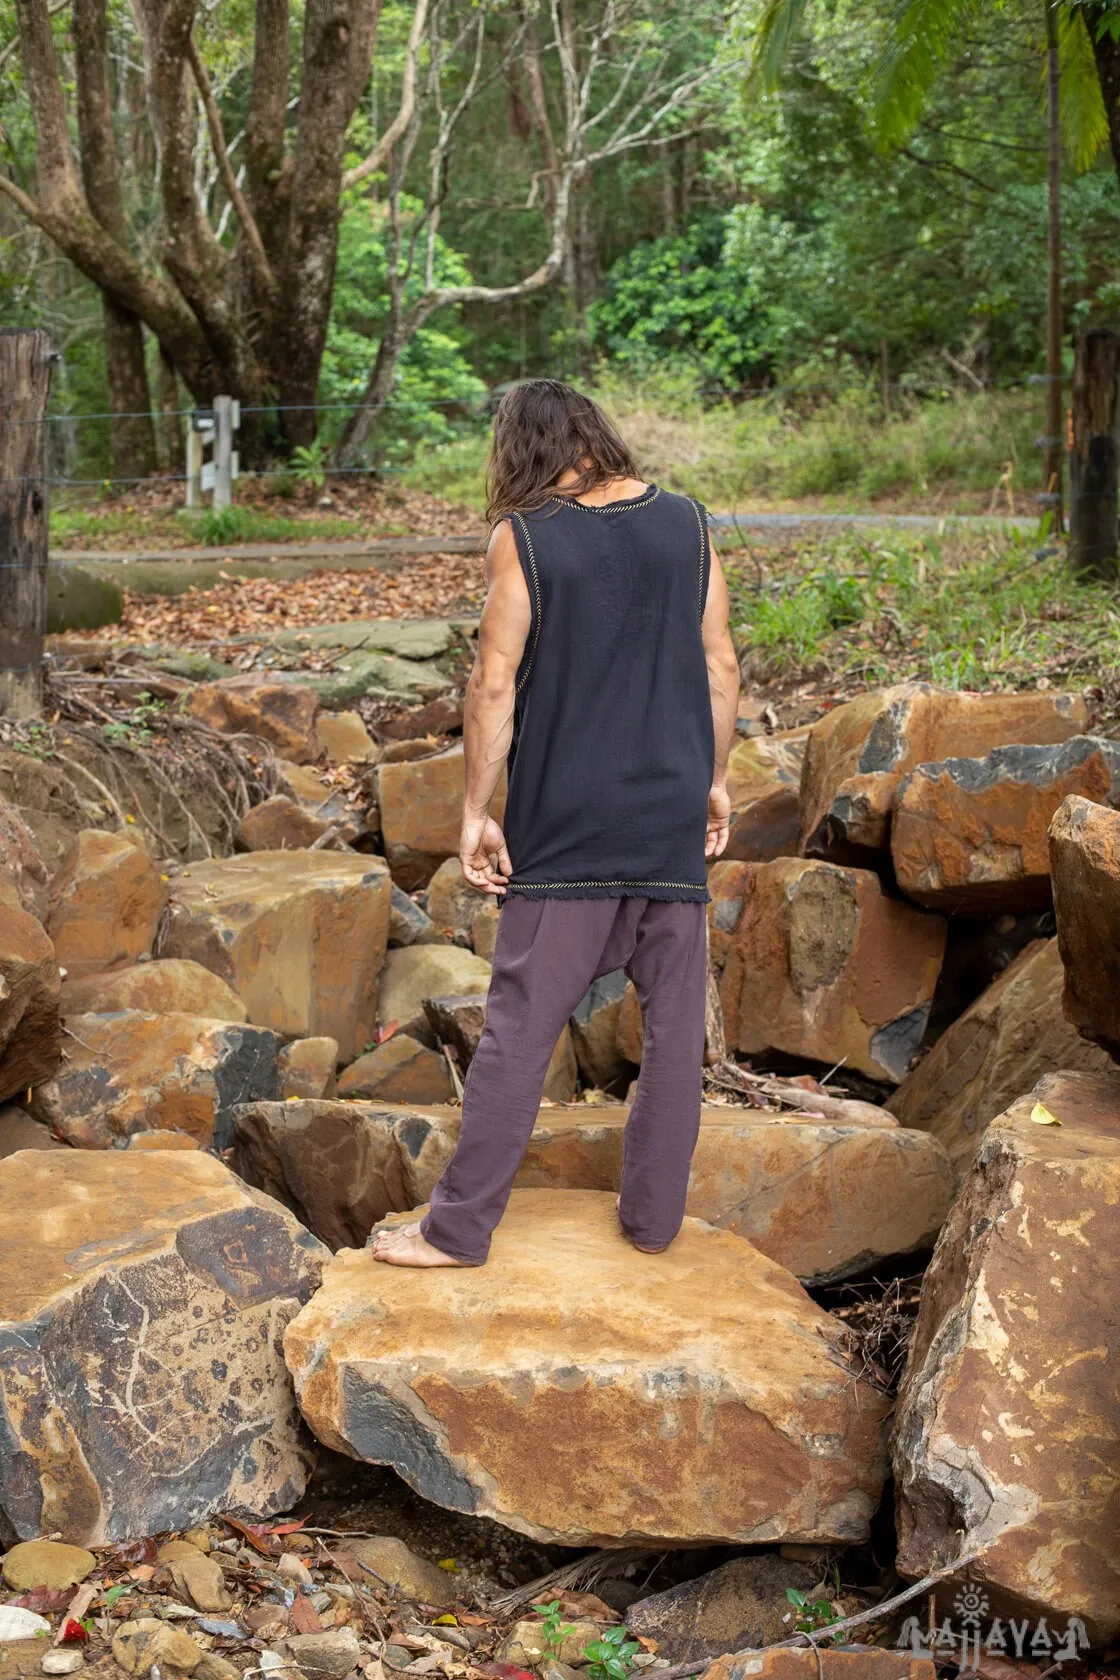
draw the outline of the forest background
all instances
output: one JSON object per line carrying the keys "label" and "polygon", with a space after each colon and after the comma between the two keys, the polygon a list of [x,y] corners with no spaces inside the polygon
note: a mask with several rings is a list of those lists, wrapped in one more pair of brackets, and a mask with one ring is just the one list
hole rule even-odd
{"label": "forest background", "polygon": [[[492,398],[512,380],[543,373],[586,382],[606,397],[656,467],[719,507],[824,500],[1034,511],[1045,355],[1047,144],[1045,89],[1047,9],[1041,0],[982,5],[826,0],[814,5],[617,0],[304,0],[0,0],[0,320],[49,328],[64,351],[51,396],[55,413],[92,418],[52,428],[55,471],[76,481],[124,481],[181,468],[181,427],[159,419],[227,391],[243,401],[242,465],[316,476],[329,464],[372,467],[476,504]],[[1120,14],[1111,3],[1063,7],[1062,292],[1065,329],[1120,315],[1120,191],[1109,139]]]}

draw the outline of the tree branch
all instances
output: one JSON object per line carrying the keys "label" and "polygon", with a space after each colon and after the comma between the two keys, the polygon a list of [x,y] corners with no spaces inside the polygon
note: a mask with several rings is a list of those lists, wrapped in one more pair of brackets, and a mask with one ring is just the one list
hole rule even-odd
{"label": "tree branch", "polygon": [[204,108],[219,175],[245,235],[258,282],[273,300],[278,294],[277,283],[267,256],[256,221],[238,182],[228,154],[221,117],[209,77],[192,35],[188,42],[188,59]]}
{"label": "tree branch", "polygon": [[429,0],[416,0],[405,56],[400,105],[394,118],[362,162],[344,174],[342,184],[344,190],[355,185],[382,169],[393,148],[407,130],[415,108],[416,75],[419,52],[427,23]]}
{"label": "tree branch", "polygon": [[[8,59],[18,49],[20,42],[20,37],[17,32],[0,50],[0,69]],[[53,17],[63,10],[70,4],[72,0],[55,0],[55,4],[48,6],[48,16]]]}

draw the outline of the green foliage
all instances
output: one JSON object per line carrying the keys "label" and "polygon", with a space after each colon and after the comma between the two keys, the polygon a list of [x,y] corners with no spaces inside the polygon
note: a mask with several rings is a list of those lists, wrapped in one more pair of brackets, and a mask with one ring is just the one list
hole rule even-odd
{"label": "green foliage", "polygon": [[233,506],[221,509],[207,508],[201,517],[198,527],[198,535],[204,546],[218,546],[247,540],[246,535],[250,523],[246,510]]}
{"label": "green foliage", "polygon": [[639,1642],[628,1639],[625,1627],[619,1626],[605,1632],[600,1639],[589,1643],[584,1650],[589,1680],[628,1680],[633,1664],[632,1659],[641,1649]]}
{"label": "green foliage", "polygon": [[561,1616],[561,1599],[556,1599],[547,1603],[534,1605],[533,1609],[543,1618],[544,1653],[553,1657],[558,1657],[565,1638],[574,1631],[571,1624],[564,1623]]}
{"label": "green foliage", "polygon": [[[352,203],[343,216],[340,232],[337,274],[326,350],[321,374],[319,401],[326,404],[358,404],[363,397],[388,313],[389,232],[384,205],[366,200]],[[487,387],[471,370],[451,320],[444,319],[439,326],[428,323],[411,338],[397,364],[393,389],[376,428],[374,443],[379,461],[396,462],[409,458],[419,449],[450,441],[472,413],[480,414]],[[437,236],[433,272],[436,285],[468,284],[471,277],[463,258]],[[405,309],[415,302],[422,288],[423,238],[417,264],[402,288]],[[329,440],[341,433],[345,414],[324,415],[324,438]],[[416,201],[405,199],[405,214],[416,218],[421,208]]]}
{"label": "green foliage", "polygon": [[801,1591],[791,1587],[786,1587],[786,1597],[796,1611],[795,1625],[796,1631],[803,1633],[811,1633],[828,1626],[841,1619],[827,1598],[821,1597],[811,1600]]}
{"label": "green foliage", "polygon": [[326,445],[323,437],[317,437],[310,445],[298,446],[292,453],[292,477],[298,482],[308,484],[317,491],[324,489],[326,482]]}

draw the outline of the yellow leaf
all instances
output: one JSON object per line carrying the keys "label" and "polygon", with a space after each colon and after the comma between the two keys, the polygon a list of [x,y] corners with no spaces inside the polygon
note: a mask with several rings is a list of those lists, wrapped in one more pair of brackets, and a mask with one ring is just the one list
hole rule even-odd
{"label": "yellow leaf", "polygon": [[1061,1125],[1062,1121],[1040,1102],[1036,1102],[1032,1109],[1030,1117],[1031,1121],[1040,1125]]}
{"label": "yellow leaf", "polygon": [[458,1572],[458,1566],[453,1557],[438,1561],[438,1567],[449,1572]]}
{"label": "yellow leaf", "polygon": [[458,1620],[453,1614],[445,1613],[436,1617],[433,1625],[437,1625],[458,1626]]}

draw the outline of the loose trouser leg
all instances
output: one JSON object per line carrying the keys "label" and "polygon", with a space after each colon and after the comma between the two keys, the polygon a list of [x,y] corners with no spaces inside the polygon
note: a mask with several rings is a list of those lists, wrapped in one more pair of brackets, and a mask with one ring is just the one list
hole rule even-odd
{"label": "loose trouser leg", "polygon": [[[504,1212],[513,1182],[535,1124],[549,1061],[560,1033],[615,943],[619,919],[636,920],[635,901],[581,900],[572,902],[514,897],[502,908],[484,1030],[465,1083],[460,1139],[455,1154],[433,1192],[422,1230],[429,1243],[456,1259],[477,1265],[486,1259],[492,1231]],[[618,961],[624,961],[631,947],[629,940]]]}
{"label": "loose trouser leg", "polygon": [[624,1138],[620,1217],[627,1234],[642,1247],[661,1248],[677,1236],[684,1214],[691,1160],[699,1128],[704,1044],[707,961],[705,907],[701,904],[650,901],[638,927],[634,953],[626,968],[636,987],[642,1016],[643,1036],[641,1071]]}

